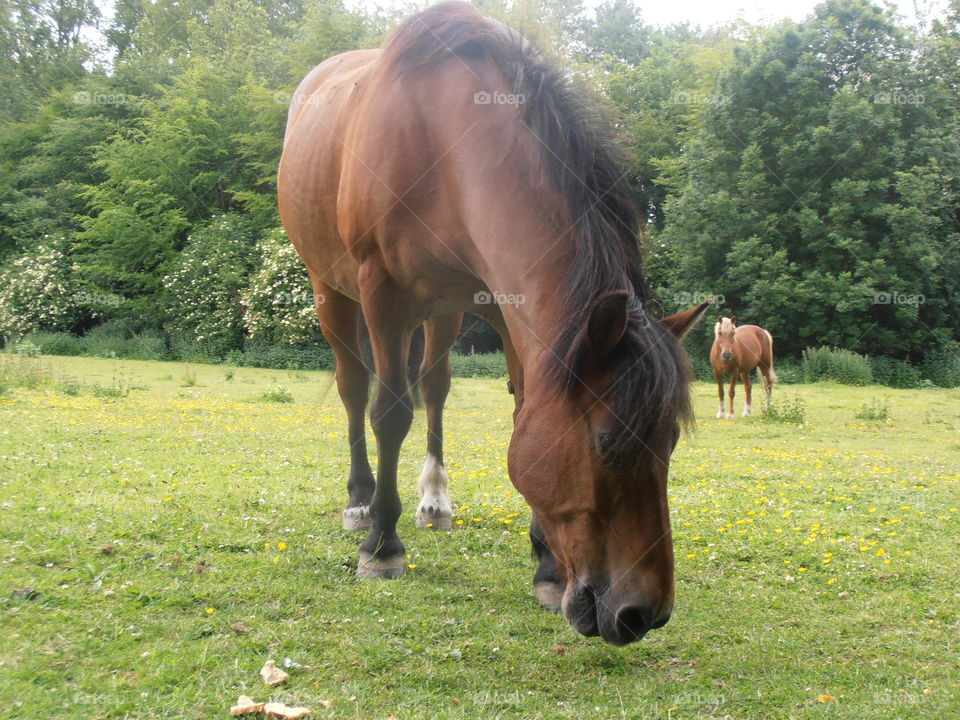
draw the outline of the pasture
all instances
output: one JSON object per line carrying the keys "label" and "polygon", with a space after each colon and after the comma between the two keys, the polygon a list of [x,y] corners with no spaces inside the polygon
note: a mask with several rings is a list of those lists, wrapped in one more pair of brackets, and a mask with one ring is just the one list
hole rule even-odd
{"label": "pasture", "polygon": [[[218,718],[243,694],[313,707],[313,718],[848,718],[852,719],[960,717],[960,578],[957,567],[960,509],[960,390],[855,388],[827,384],[779,386],[774,396],[802,398],[807,418],[803,425],[765,421],[757,401],[754,418],[717,421],[714,384],[694,385],[698,424],[673,455],[670,496],[677,564],[677,605],[670,624],[621,650],[578,635],[561,617],[541,610],[530,593],[529,511],[505,475],[512,405],[503,381],[454,379],[446,416],[446,453],[456,517],[452,533],[414,529],[415,482],[423,457],[425,420],[419,412],[401,456],[403,511],[399,530],[409,552],[408,575],[399,581],[359,581],[354,574],[359,536],[340,529],[348,462],[345,417],[328,373],[93,359],[5,357],[8,384],[0,402],[0,716],[22,718]],[[263,687],[256,673],[267,658],[296,663],[285,687]],[[889,419],[861,419],[863,407],[889,400]]]}

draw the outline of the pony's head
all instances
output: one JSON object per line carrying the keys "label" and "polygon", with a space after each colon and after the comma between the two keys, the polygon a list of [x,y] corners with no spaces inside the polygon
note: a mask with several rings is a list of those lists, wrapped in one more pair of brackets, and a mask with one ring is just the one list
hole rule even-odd
{"label": "pony's head", "polygon": [[621,645],[640,639],[649,630],[666,624],[674,604],[674,564],[667,496],[668,461],[677,442],[682,422],[689,413],[688,366],[678,340],[706,310],[707,304],[661,321],[651,318],[627,292],[611,292],[595,301],[575,353],[565,362],[566,383],[561,392],[549,392],[530,385],[517,419],[509,456],[511,478],[536,512],[565,584],[562,601],[564,616],[581,633]]}
{"label": "pony's head", "polygon": [[734,338],[736,330],[736,316],[729,317],[722,317],[718,320],[715,326],[715,345],[717,346],[720,359],[725,363],[730,362],[734,357]]}

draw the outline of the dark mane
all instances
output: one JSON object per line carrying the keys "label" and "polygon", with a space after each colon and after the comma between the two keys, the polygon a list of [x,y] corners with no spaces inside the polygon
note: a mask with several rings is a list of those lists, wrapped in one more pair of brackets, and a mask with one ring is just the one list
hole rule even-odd
{"label": "dark mane", "polygon": [[589,355],[585,329],[594,301],[610,291],[627,289],[631,294],[629,329],[622,344],[606,365],[615,384],[611,393],[620,433],[609,440],[611,453],[659,447],[659,433],[671,434],[677,420],[687,420],[690,415],[688,364],[674,336],[651,314],[653,299],[645,276],[637,238],[641,215],[617,162],[623,157],[589,96],[513,30],[484,17],[468,2],[444,2],[409,18],[400,25],[384,47],[383,61],[403,73],[455,55],[492,58],[516,93],[524,95],[523,120],[539,144],[543,174],[564,200],[572,227],[565,239],[574,247],[574,256],[566,281],[564,327],[554,345],[550,371],[558,387],[569,393],[579,384]]}

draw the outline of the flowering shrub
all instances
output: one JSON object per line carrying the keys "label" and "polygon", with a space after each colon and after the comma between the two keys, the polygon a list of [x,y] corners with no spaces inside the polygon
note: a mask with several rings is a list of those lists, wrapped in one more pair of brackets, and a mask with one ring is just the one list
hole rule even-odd
{"label": "flowering shrub", "polygon": [[276,344],[292,345],[315,342],[322,338],[315,310],[313,289],[303,262],[281,227],[267,233],[258,244],[260,259],[260,268],[253,276],[241,299],[246,308],[245,325],[250,338],[268,340]]}
{"label": "flowering shrub", "polygon": [[0,271],[0,337],[14,339],[38,330],[55,330],[69,328],[77,312],[67,259],[61,248],[62,240],[46,236],[43,242],[33,250],[11,260]]}
{"label": "flowering shrub", "polygon": [[244,308],[241,295],[255,260],[253,231],[244,217],[236,214],[217,216],[191,234],[172,271],[164,277],[163,284],[167,292],[166,310],[167,316],[166,328],[172,333],[184,335],[221,353],[241,345],[244,325],[243,320]]}

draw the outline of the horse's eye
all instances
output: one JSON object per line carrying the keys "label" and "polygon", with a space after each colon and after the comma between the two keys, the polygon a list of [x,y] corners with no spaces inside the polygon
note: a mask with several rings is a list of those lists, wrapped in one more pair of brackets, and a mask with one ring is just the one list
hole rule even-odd
{"label": "horse's eye", "polygon": [[605,433],[599,433],[596,437],[596,447],[599,454],[603,455],[609,451],[611,444],[611,438],[609,434]]}

